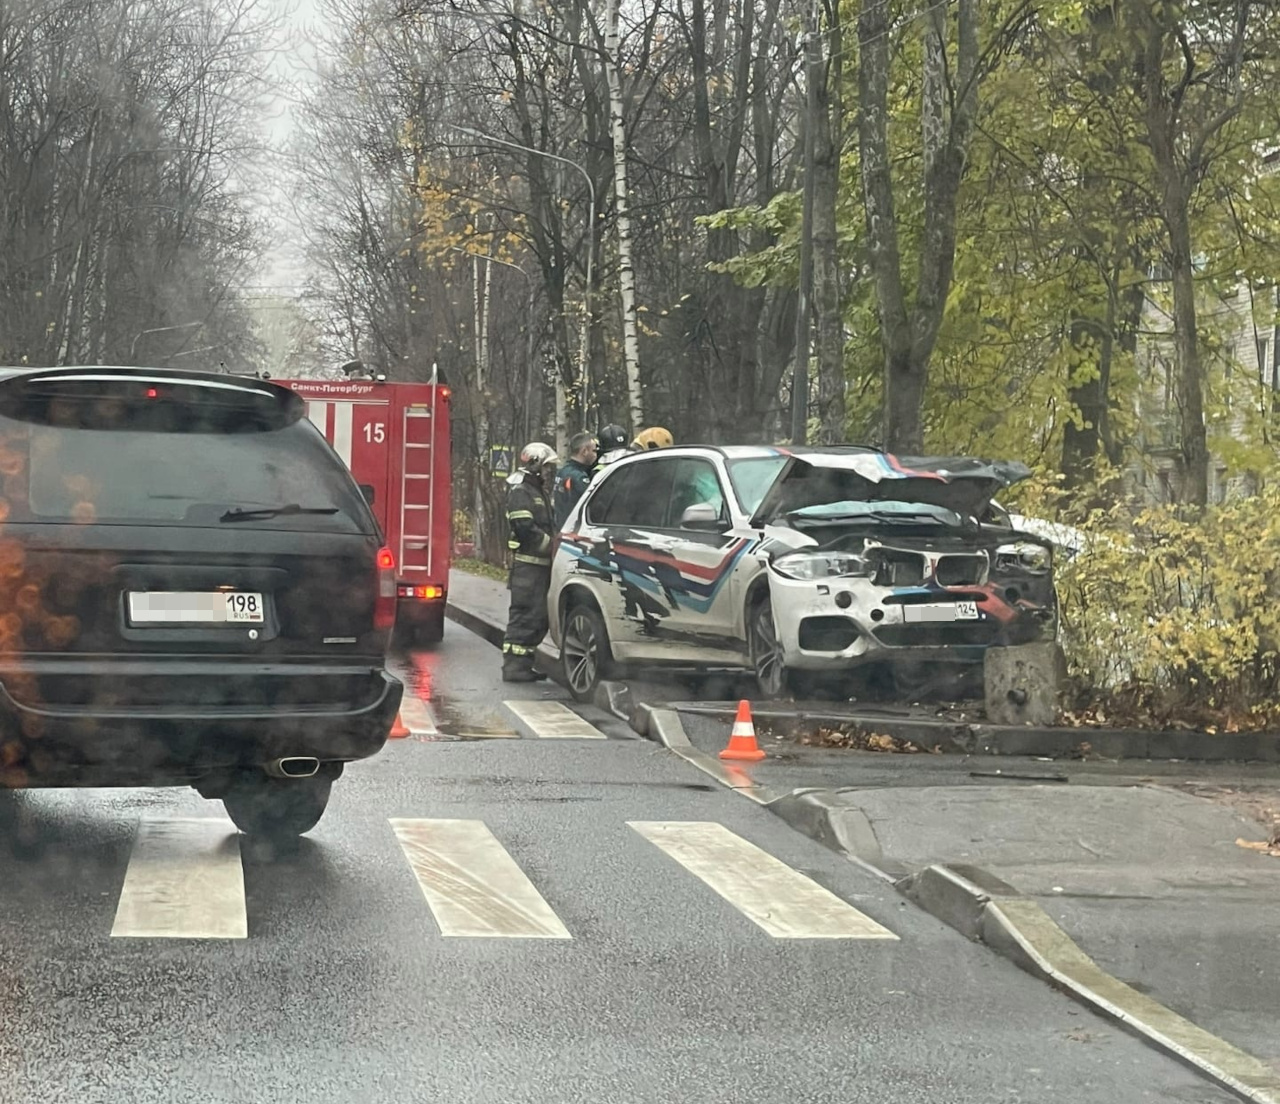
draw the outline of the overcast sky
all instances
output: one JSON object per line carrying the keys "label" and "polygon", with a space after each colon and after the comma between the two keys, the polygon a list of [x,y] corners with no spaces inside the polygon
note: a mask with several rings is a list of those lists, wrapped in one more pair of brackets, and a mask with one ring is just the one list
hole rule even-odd
{"label": "overcast sky", "polygon": [[264,289],[274,288],[285,294],[297,289],[304,280],[304,268],[295,250],[301,236],[290,203],[291,179],[288,163],[283,155],[294,128],[293,107],[296,93],[292,88],[305,85],[314,69],[315,57],[312,40],[318,24],[317,0],[260,0],[264,5],[282,20],[271,62],[271,74],[282,88],[260,121],[263,139],[275,151],[270,164],[271,193],[267,198],[273,245],[256,283]]}

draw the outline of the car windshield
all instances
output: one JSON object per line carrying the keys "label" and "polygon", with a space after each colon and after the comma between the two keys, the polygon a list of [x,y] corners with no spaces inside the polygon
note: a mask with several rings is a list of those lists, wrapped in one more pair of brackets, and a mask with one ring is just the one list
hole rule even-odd
{"label": "car windshield", "polygon": [[776,456],[730,460],[727,464],[728,473],[738,500],[744,512],[749,516],[754,514],[768,491],[787,462],[787,456]]}
{"label": "car windshield", "polygon": [[[28,484],[26,514],[39,521],[217,526],[221,516],[231,509],[253,510],[296,502],[304,507],[337,507],[334,513],[266,516],[244,521],[249,526],[360,531],[368,513],[347,476],[313,428],[303,422],[272,431],[247,433],[156,433],[115,430],[70,429],[17,423],[0,419],[0,431],[11,456],[26,445]],[[10,515],[18,521],[25,513],[20,506]]]}

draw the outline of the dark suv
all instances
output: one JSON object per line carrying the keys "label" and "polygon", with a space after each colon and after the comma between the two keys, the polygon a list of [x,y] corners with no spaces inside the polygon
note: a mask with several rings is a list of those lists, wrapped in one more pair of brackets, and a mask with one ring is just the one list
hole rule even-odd
{"label": "dark suv", "polygon": [[387,740],[404,689],[383,667],[395,609],[394,564],[360,489],[289,390],[256,379],[143,368],[82,367],[4,372],[0,382],[0,788],[192,784],[204,797],[221,799],[235,824],[247,833],[291,836],[314,827],[346,762],[374,755]]}

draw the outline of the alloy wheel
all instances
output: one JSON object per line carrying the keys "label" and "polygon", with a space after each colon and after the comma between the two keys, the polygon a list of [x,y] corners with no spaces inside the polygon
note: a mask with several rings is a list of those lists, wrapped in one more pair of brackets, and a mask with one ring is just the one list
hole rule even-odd
{"label": "alloy wheel", "polygon": [[600,643],[593,619],[580,609],[571,613],[565,627],[562,649],[565,674],[571,690],[576,695],[588,695],[593,692],[598,681]]}

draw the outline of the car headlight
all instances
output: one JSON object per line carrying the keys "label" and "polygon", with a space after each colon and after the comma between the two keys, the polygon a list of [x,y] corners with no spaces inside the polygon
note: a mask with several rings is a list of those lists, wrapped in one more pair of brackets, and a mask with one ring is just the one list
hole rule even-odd
{"label": "car headlight", "polygon": [[1048,572],[1052,566],[1052,555],[1048,547],[1028,542],[1020,542],[1000,546],[997,550],[997,562],[1000,567],[1017,568],[1028,572],[1040,574]]}
{"label": "car headlight", "polygon": [[872,570],[864,557],[850,552],[798,552],[786,555],[773,563],[774,569],[788,578],[804,581],[812,581],[835,577],[852,576],[868,576]]}

